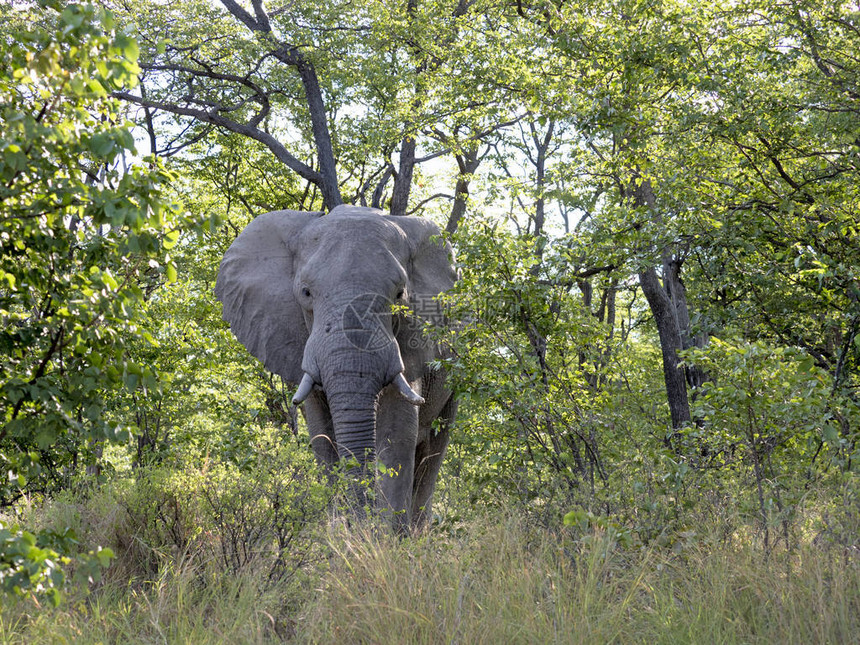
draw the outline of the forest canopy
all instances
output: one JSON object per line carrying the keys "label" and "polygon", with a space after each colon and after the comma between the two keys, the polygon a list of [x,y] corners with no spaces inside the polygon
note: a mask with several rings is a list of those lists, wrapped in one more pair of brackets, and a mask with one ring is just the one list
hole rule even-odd
{"label": "forest canopy", "polygon": [[[84,499],[96,489],[147,486],[168,498],[188,484],[212,493],[214,471],[236,486],[275,481],[259,474],[273,450],[293,481],[312,487],[303,423],[289,400],[294,386],[263,369],[232,337],[212,293],[221,257],[245,225],[262,212],[283,209],[328,211],[341,204],[370,206],[395,216],[419,215],[435,221],[456,250],[459,281],[444,299],[456,330],[439,335],[452,352],[444,365],[462,404],[442,474],[438,523],[482,508],[517,507],[567,530],[611,532],[624,547],[681,543],[716,526],[762,543],[765,551],[795,548],[811,535],[857,551],[860,390],[860,5],[840,0],[653,1],[335,0],[326,3],[271,0],[102,0],[93,4],[41,0],[0,6],[0,406],[0,506],[0,583],[9,592],[60,595],[62,562],[92,578],[112,559],[117,545],[29,521],[25,509],[69,493]],[[129,512],[164,539],[158,513]],[[325,507],[321,486],[291,498]]]}

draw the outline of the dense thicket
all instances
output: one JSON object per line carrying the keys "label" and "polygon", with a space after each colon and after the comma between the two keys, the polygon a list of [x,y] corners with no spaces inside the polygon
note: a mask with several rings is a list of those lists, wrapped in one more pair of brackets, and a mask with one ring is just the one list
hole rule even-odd
{"label": "dense thicket", "polygon": [[809,533],[854,549],[860,424],[860,13],[856,3],[759,0],[740,2],[541,0],[511,3],[488,0],[281,2],[105,0],[99,9],[47,0],[0,9],[2,54],[0,317],[3,321],[0,454],[6,472],[0,498],[10,517],[0,535],[0,580],[19,591],[48,584],[44,562],[57,540],[35,537],[11,520],[25,498],[49,496],[109,470],[113,478],[181,475],[225,497],[224,483],[258,476],[273,425],[285,439],[299,430],[286,385],[263,370],[228,335],[211,292],[221,254],[251,217],[276,208],[328,209],[344,201],[435,218],[458,250],[461,280],[447,299],[457,330],[441,338],[453,348],[449,369],[463,409],[442,475],[442,519],[501,504],[518,504],[543,522],[559,527],[563,508],[569,526],[609,531],[626,545],[682,544],[695,531],[750,532],[766,549],[794,547]]}

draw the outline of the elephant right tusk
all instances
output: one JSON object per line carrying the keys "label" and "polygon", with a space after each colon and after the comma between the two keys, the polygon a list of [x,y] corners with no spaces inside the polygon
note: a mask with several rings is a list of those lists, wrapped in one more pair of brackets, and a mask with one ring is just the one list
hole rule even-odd
{"label": "elephant right tusk", "polygon": [[305,400],[313,388],[314,384],[312,377],[305,372],[297,390],[292,399],[292,405],[297,406]]}
{"label": "elephant right tusk", "polygon": [[393,381],[393,383],[398,389],[401,395],[410,403],[417,406],[425,403],[425,399],[414,391],[406,380],[402,372],[400,372]]}

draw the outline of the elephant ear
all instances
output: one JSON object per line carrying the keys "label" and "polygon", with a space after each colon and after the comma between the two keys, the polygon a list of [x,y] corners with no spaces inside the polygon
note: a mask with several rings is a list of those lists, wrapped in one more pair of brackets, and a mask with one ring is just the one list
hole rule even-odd
{"label": "elephant ear", "polygon": [[222,316],[230,325],[235,337],[270,371],[280,375],[289,382],[297,383],[302,379],[301,360],[308,335],[301,308],[293,295],[294,255],[292,244],[306,225],[322,214],[284,210],[263,214],[254,219],[235,240],[225,254],[220,266],[215,289],[216,298],[223,303]]}
{"label": "elephant ear", "polygon": [[433,298],[452,287],[456,279],[453,250],[449,243],[444,239],[438,226],[429,220],[420,217],[401,216],[388,218],[405,231],[410,241],[411,251],[409,277],[413,295],[418,298]]}
{"label": "elephant ear", "polygon": [[[408,268],[410,297],[418,321],[442,325],[445,319],[441,305],[436,299],[439,294],[453,287],[456,277],[453,251],[449,243],[442,237],[440,229],[432,222],[423,218],[407,216],[387,216],[388,220],[402,229],[409,239],[411,255]],[[407,325],[398,332],[398,339],[405,364],[419,367],[420,374],[425,363],[435,357],[436,352],[435,343],[429,343],[423,338],[420,325]]]}

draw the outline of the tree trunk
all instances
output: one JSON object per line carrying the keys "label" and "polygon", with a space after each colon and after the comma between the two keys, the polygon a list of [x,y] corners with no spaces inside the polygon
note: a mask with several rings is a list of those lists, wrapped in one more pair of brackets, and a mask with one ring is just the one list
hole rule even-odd
{"label": "tree trunk", "polygon": [[400,153],[399,168],[395,177],[390,206],[390,211],[391,215],[400,216],[405,215],[408,205],[415,162],[416,143],[415,138],[407,135],[402,141]]}
{"label": "tree trunk", "polygon": [[648,302],[657,327],[662,354],[664,377],[673,428],[679,428],[691,420],[689,404],[687,399],[686,380],[683,368],[679,366],[678,350],[682,349],[682,342],[671,300],[660,284],[655,268],[651,267],[639,273],[640,284]]}
{"label": "tree trunk", "polygon": [[[684,350],[694,347],[703,348],[707,340],[705,334],[693,335],[686,294],[686,290],[680,276],[683,262],[678,259],[667,256],[664,260],[663,267],[663,282],[664,288],[675,307],[675,314],[681,338],[681,345]],[[706,373],[695,365],[686,365],[685,374],[688,385],[693,388],[701,387],[707,379]]]}
{"label": "tree trunk", "polygon": [[452,234],[456,231],[462,218],[466,211],[468,202],[471,177],[479,166],[481,159],[478,155],[478,145],[476,144],[464,152],[464,154],[455,156],[459,171],[455,191],[455,197],[446,227],[446,232]]}
{"label": "tree trunk", "polygon": [[534,158],[529,154],[536,171],[535,185],[538,192],[538,197],[535,205],[534,226],[534,234],[538,236],[542,235],[545,223],[545,199],[544,194],[546,179],[546,162],[549,149],[554,134],[555,122],[551,119],[543,136],[536,129],[533,121],[528,122],[536,153]]}
{"label": "tree trunk", "polygon": [[[687,393],[686,376],[677,352],[684,349],[684,333],[679,322],[679,309],[686,318],[688,331],[689,323],[685,293],[676,274],[666,274],[666,268],[671,262],[668,253],[664,253],[664,284],[661,285],[655,267],[649,267],[639,273],[640,285],[648,302],[657,327],[662,354],[664,378],[672,425],[675,430],[692,421]],[[638,182],[633,191],[632,200],[633,206],[654,209],[655,197],[649,180],[645,179]],[[673,281],[676,288],[672,289]]]}
{"label": "tree trunk", "polygon": [[337,178],[336,165],[329,131],[325,106],[317,75],[314,66],[307,61],[301,60],[296,67],[300,75],[305,91],[306,99],[311,119],[313,133],[318,159],[321,181],[319,185],[322,195],[325,209],[330,210],[343,203]]}

